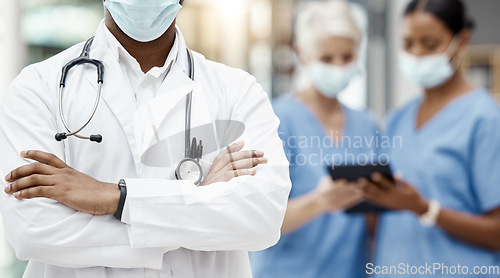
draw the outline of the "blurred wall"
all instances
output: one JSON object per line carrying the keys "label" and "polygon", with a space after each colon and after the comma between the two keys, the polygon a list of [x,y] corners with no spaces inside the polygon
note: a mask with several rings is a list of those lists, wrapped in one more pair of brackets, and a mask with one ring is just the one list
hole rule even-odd
{"label": "blurred wall", "polygon": [[469,10],[470,17],[474,20],[476,27],[474,32],[472,36],[472,45],[489,45],[493,44],[500,45],[500,21],[498,17],[500,10],[500,1],[496,0],[464,0]]}
{"label": "blurred wall", "polygon": [[473,82],[484,86],[491,90],[498,100],[500,100],[500,20],[498,16],[500,9],[500,1],[496,0],[465,0],[470,12],[471,17],[475,23],[475,29],[473,32],[471,45],[468,57],[468,73]]}
{"label": "blurred wall", "polygon": [[18,1],[6,0],[2,0],[0,7],[0,59],[1,63],[0,70],[0,99],[7,87],[24,65],[26,58],[26,49],[21,38],[21,25],[19,20],[19,15],[21,12],[21,3]]}
{"label": "blurred wall", "polygon": [[[1,63],[0,70],[0,100],[3,95],[7,87],[23,67],[26,60],[26,49],[21,38],[21,26],[18,19],[21,12],[21,4],[19,1],[3,0],[0,3],[0,59]],[[3,224],[0,216],[0,277],[5,278],[16,278],[22,276],[24,264],[17,262],[11,249],[3,239]]]}
{"label": "blurred wall", "polygon": [[408,80],[406,78],[399,69],[399,63],[397,55],[402,49],[401,21],[403,20],[403,13],[404,9],[411,0],[391,0],[390,11],[388,15],[388,35],[387,42],[393,55],[389,61],[391,69],[387,74],[389,75],[389,85],[387,98],[388,98],[386,110],[401,106],[417,96],[423,91]]}

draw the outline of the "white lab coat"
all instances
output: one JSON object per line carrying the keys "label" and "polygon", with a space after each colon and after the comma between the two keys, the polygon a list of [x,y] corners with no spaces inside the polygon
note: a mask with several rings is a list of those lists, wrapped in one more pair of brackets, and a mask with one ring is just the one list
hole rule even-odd
{"label": "white lab coat", "polygon": [[[242,138],[246,141],[245,149],[262,150],[270,162],[266,165],[258,165],[256,176],[242,176],[227,182],[198,187],[186,181],[175,181],[174,173],[177,162],[184,158],[184,145],[175,147],[168,156],[176,163],[168,167],[149,167],[141,163],[141,155],[156,141],[154,132],[146,127],[144,107],[136,107],[134,97],[116,59],[110,53],[101,28],[96,33],[90,56],[104,62],[105,70],[102,100],[94,118],[82,135],[101,133],[104,141],[100,144],[71,137],[61,143],[54,140],[55,133],[65,131],[58,113],[58,86],[63,65],[80,54],[83,44],[77,45],[45,61],[25,68],[6,92],[0,111],[0,169],[3,174],[30,162],[20,157],[19,152],[23,150],[41,150],[55,154],[73,168],[104,182],[116,183],[124,177],[128,186],[127,207],[122,223],[111,215],[97,216],[76,211],[50,199],[40,198],[20,201],[1,192],[0,205],[6,231],[6,238],[20,259],[30,261],[24,277],[91,277],[95,278],[114,277],[183,277],[221,278],[226,277],[251,277],[247,251],[263,249],[277,243],[291,185],[288,174],[288,164],[277,131],[279,122],[265,93],[253,77],[245,72],[206,60],[202,55],[195,53],[196,78],[194,83],[182,69],[187,67],[186,51],[180,51],[177,61],[163,83],[161,91],[149,104],[152,120],[158,128],[159,138],[184,131],[185,97],[193,89],[193,127],[219,120],[233,120],[243,122],[246,128]],[[70,125],[76,128],[86,120],[93,105],[97,90],[95,69],[89,66],[79,66],[69,74],[63,102],[65,114]],[[220,151],[204,154],[202,165],[206,177],[213,160]],[[184,39],[179,35],[180,50],[185,49]]]}

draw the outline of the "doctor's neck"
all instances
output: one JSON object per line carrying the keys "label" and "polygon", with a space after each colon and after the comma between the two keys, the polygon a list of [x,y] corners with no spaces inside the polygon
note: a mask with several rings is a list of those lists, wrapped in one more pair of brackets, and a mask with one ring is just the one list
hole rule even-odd
{"label": "doctor's neck", "polygon": [[156,40],[149,42],[139,42],[127,36],[117,25],[107,10],[105,11],[105,25],[113,35],[132,57],[136,59],[140,66],[142,71],[146,73],[152,68],[156,66],[161,67],[163,66],[173,46],[176,34],[175,21],[172,24],[164,34]]}
{"label": "doctor's neck", "polygon": [[446,102],[456,97],[467,93],[475,89],[473,85],[468,82],[460,70],[457,70],[450,80],[449,80],[442,85],[434,88],[425,89],[425,95],[424,102],[430,103],[431,102],[439,102],[443,101]]}

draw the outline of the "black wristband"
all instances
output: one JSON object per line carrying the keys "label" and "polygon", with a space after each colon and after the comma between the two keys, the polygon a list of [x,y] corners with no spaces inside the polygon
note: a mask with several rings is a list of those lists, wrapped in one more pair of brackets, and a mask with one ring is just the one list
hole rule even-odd
{"label": "black wristband", "polygon": [[115,218],[121,221],[123,211],[126,198],[127,194],[127,190],[125,180],[123,179],[121,179],[118,184],[118,186],[120,189],[120,197],[117,210],[115,214],[114,213]]}

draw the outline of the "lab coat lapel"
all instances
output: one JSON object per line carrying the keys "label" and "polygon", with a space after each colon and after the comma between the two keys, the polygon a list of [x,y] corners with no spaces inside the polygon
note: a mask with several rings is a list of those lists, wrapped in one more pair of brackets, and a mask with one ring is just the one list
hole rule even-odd
{"label": "lab coat lapel", "polygon": [[[144,142],[142,152],[146,151],[150,147],[155,144],[164,137],[168,136],[174,133],[182,132],[184,129],[184,113],[172,115],[173,111],[185,111],[186,103],[186,98],[189,93],[195,90],[196,84],[176,65],[174,65],[171,71],[163,82],[157,97],[152,100],[146,105],[140,108],[139,112],[142,116],[148,113],[154,127],[159,133],[161,130],[160,138],[157,138],[158,134],[155,134],[153,128],[149,129],[145,134]],[[168,125],[168,131],[164,130],[164,125]],[[167,119],[174,120],[176,121],[167,121]]]}
{"label": "lab coat lapel", "polygon": [[155,126],[160,126],[169,112],[177,105],[179,104],[180,100],[185,98],[189,93],[193,91],[196,86],[196,84],[190,77],[187,52],[187,47],[182,34],[179,29],[176,29],[176,38],[178,41],[178,50],[176,59],[160,88],[156,98],[149,104],[154,121]]}
{"label": "lab coat lapel", "polygon": [[191,80],[179,67],[178,65],[173,65],[171,70],[160,87],[159,95],[149,103],[149,105],[155,126],[159,127],[165,119],[169,112],[177,105],[185,105],[186,96],[196,88],[196,83]]}
{"label": "lab coat lapel", "polygon": [[124,77],[118,62],[109,52],[103,62],[106,70],[105,79],[107,75],[109,82],[103,84],[102,98],[106,104],[113,113],[120,124],[123,130],[126,135],[130,151],[131,151],[138,171],[138,163],[140,163],[140,156],[138,147],[136,145],[136,141],[133,118],[136,110],[136,104],[128,82]]}
{"label": "lab coat lapel", "polygon": [[[91,58],[102,61],[104,65],[104,77],[101,97],[104,102],[109,108],[115,116],[127,138],[128,145],[134,159],[136,169],[138,174],[140,169],[140,152],[136,142],[133,117],[136,110],[136,103],[129,85],[123,74],[117,58],[111,53],[102,28],[105,28],[102,22],[96,33],[91,52]],[[91,75],[87,75],[88,81],[96,88],[95,76]],[[104,119],[107,121],[111,121],[111,119]]]}
{"label": "lab coat lapel", "polygon": [[[160,129],[165,122],[166,118],[174,109],[177,110],[182,107],[182,111],[185,111],[186,97],[189,93],[194,91],[197,86],[196,82],[189,77],[189,71],[187,51],[187,47],[182,34],[177,28],[178,52],[176,60],[162,84],[156,97],[144,107],[139,108],[139,114],[149,113],[148,117],[152,117],[151,121],[155,128]],[[145,134],[142,152],[145,152],[152,145],[158,142],[157,134],[154,133],[153,129],[149,129]],[[175,115],[176,120],[169,124],[169,134],[176,132],[180,132],[184,130],[184,113],[181,117]],[[165,133],[161,136],[167,136]],[[195,66],[196,69],[196,61]]]}
{"label": "lab coat lapel", "polygon": [[[165,176],[165,170],[170,169],[171,174],[180,160],[184,158],[185,142],[185,106],[186,108],[185,96],[179,99],[179,95],[177,95],[178,102],[166,113],[161,123],[157,128],[157,134],[150,130],[147,133],[142,155],[143,163],[141,170],[141,176],[154,177],[170,178]],[[198,141],[203,140],[204,147],[215,145],[215,135],[212,124],[212,116],[209,111],[210,105],[205,97],[205,93],[201,86],[196,86],[193,91],[193,95],[191,119],[191,137],[196,137]],[[216,150],[212,147],[204,149],[205,155]],[[158,105],[158,101],[152,100],[150,106]],[[162,98],[168,101],[168,94]],[[142,112],[147,114],[147,111]],[[159,171],[157,169],[164,169]]]}

